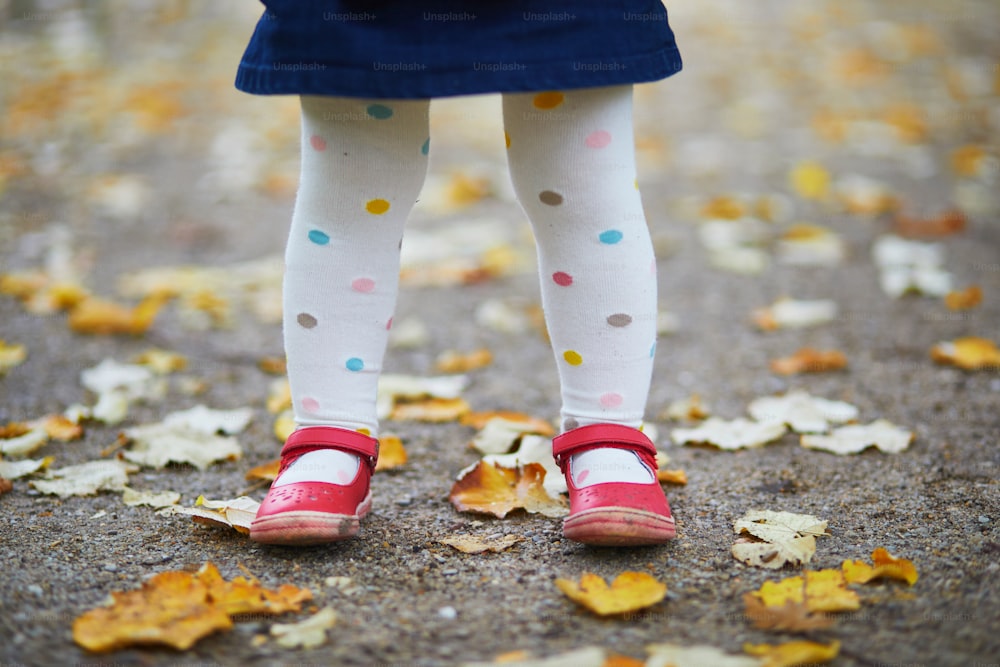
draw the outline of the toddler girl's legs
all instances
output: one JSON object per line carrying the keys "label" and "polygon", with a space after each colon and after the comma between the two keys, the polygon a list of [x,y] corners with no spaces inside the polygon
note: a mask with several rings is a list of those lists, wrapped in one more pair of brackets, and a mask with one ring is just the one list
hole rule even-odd
{"label": "toddler girl's legs", "polygon": [[[375,403],[377,386],[398,289],[399,251],[405,221],[422,187],[427,165],[429,100],[371,100],[302,96],[302,171],[286,253],[284,289],[284,335],[295,420],[299,426],[333,426],[378,436]],[[302,474],[311,475],[310,481],[336,481],[338,477],[352,478],[357,457],[339,451],[307,453],[281,477],[280,483],[290,483]],[[312,461],[308,458],[325,458],[331,462]],[[333,470],[342,463],[349,469]]]}
{"label": "toddler girl's legs", "polygon": [[[655,259],[636,183],[631,85],[571,91],[504,95],[503,106],[511,175],[518,197],[532,223],[538,247],[543,306],[561,380],[563,431],[600,422],[640,427],[649,391],[655,346],[657,300]],[[594,466],[589,483],[601,482],[598,470],[611,471],[611,477],[650,481],[644,468],[626,465],[629,461]],[[614,458],[630,452],[599,450]]]}

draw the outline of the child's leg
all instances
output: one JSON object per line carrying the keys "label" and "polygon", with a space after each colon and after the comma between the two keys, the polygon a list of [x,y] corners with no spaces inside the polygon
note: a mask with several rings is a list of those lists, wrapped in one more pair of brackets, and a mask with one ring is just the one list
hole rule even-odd
{"label": "child's leg", "polygon": [[[376,401],[377,385],[398,290],[399,250],[405,222],[422,186],[427,165],[429,100],[371,100],[302,96],[302,171],[286,253],[284,289],[284,335],[295,420],[299,426],[331,426],[360,431],[377,438]],[[335,482],[353,479],[359,461],[354,454],[328,450],[304,454],[276,481],[278,485],[299,481]]]}
{"label": "child's leg", "polygon": [[[657,300],[655,259],[636,183],[632,120],[632,86],[572,91],[504,95],[503,106],[510,169],[515,190],[532,224],[538,247],[543,305],[561,379],[563,431],[591,424],[607,423],[640,427],[649,391],[655,346]],[[578,486],[606,481],[651,482],[650,472],[627,450],[599,449],[574,456],[571,467]]]}

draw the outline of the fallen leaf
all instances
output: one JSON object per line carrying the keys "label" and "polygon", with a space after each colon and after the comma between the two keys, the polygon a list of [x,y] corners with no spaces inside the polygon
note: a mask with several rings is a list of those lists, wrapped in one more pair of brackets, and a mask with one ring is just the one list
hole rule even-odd
{"label": "fallen leaf", "polygon": [[727,653],[721,649],[713,646],[698,645],[692,646],[682,646],[671,643],[658,643],[645,646],[648,656],[645,667],[761,667],[761,660],[744,655]]}
{"label": "fallen leaf", "polygon": [[11,492],[13,489],[13,485],[12,481],[4,477],[0,476],[0,495]]}
{"label": "fallen leaf", "polygon": [[432,423],[440,423],[456,421],[472,409],[463,398],[440,398],[432,397],[421,399],[402,401],[397,401],[389,416],[389,420],[400,421],[411,420]]}
{"label": "fallen leaf", "polygon": [[234,461],[242,457],[242,450],[235,437],[215,435],[217,432],[234,433],[244,430],[252,417],[252,411],[248,408],[226,411],[212,410],[201,405],[188,410],[172,413],[162,421],[126,429],[124,433],[132,445],[123,454],[126,459],[135,463],[160,469],[171,463],[188,463],[204,471],[214,462],[227,460]]}
{"label": "fallen leaf", "polygon": [[21,364],[27,359],[27,349],[24,345],[16,344],[9,344],[4,340],[0,338],[0,377],[12,368]]}
{"label": "fallen leaf", "polygon": [[897,453],[905,450],[914,438],[914,433],[897,426],[886,420],[880,419],[866,425],[857,424],[836,428],[828,435],[801,435],[800,444],[806,448],[823,450],[842,455],[858,453],[869,447],[873,446],[886,453]]}
{"label": "fallen leaf", "polygon": [[384,374],[379,377],[377,396],[377,416],[381,419],[390,417],[397,403],[412,402],[430,397],[442,399],[459,399],[468,382],[467,375],[453,375],[426,377],[388,374]]}
{"label": "fallen leaf", "polygon": [[336,624],[336,613],[332,608],[326,607],[310,617],[297,623],[287,624],[275,624],[270,629],[271,635],[277,638],[276,643],[284,648],[294,649],[296,648],[313,649],[323,645],[327,642],[327,631]]}
{"label": "fallen leaf", "polygon": [[488,420],[469,444],[482,454],[507,454],[525,434],[533,433],[538,435],[539,427],[550,433],[554,430],[547,422],[539,420],[512,420],[502,417],[495,417]]}
{"label": "fallen leaf", "polygon": [[115,460],[99,460],[52,470],[48,470],[45,479],[30,481],[31,486],[43,493],[62,497],[93,495],[100,491],[123,492],[128,481],[128,474],[137,471],[137,467]]}
{"label": "fallen leaf", "polygon": [[148,367],[132,364],[122,364],[112,359],[105,359],[98,365],[81,372],[81,382],[83,386],[98,395],[98,402],[90,411],[89,416],[96,420],[111,424],[119,423],[125,418],[130,402],[141,400],[160,400],[166,395],[167,383],[165,379],[157,376]]}
{"label": "fallen leaf", "polygon": [[889,190],[885,184],[865,176],[854,174],[839,179],[836,185],[836,195],[847,212],[852,214],[859,215],[876,216],[898,209],[899,201]]}
{"label": "fallen leaf", "polygon": [[247,578],[238,576],[229,581],[225,580],[215,565],[209,562],[202,566],[196,574],[196,578],[208,587],[209,596],[214,606],[218,607],[231,617],[247,614],[270,614],[275,615],[293,611],[300,611],[303,603],[313,599],[311,591],[288,584],[284,584],[277,590],[264,589],[255,577]]}
{"label": "fallen leaf", "polygon": [[701,217],[708,219],[713,219],[736,220],[748,215],[747,204],[738,198],[730,195],[719,195],[710,199],[701,206],[700,213]]}
{"label": "fallen leaf", "polygon": [[957,209],[949,209],[936,216],[928,218],[916,218],[900,213],[893,218],[893,230],[898,236],[911,238],[948,236],[964,231],[966,224],[966,215]]}
{"label": "fallen leaf", "polygon": [[144,298],[135,308],[128,308],[115,303],[93,297],[83,300],[70,311],[68,322],[70,328],[76,333],[102,335],[127,334],[136,336],[144,334],[152,324],[161,308],[170,300],[170,296],[162,294],[154,294]]}
{"label": "fallen leaf", "polygon": [[195,522],[216,527],[223,526],[231,527],[243,534],[249,534],[251,524],[260,506],[259,502],[246,496],[225,500],[207,500],[200,496],[193,507],[169,507],[166,511],[170,514],[179,514],[190,515]]}
{"label": "fallen leaf", "polygon": [[995,370],[1000,369],[1000,350],[994,342],[988,339],[977,337],[964,337],[950,341],[943,341],[936,344],[932,347],[930,353],[932,360],[937,363],[953,365],[966,370]]}
{"label": "fallen leaf", "polygon": [[435,371],[448,374],[457,373],[463,373],[490,365],[493,360],[492,352],[485,347],[468,353],[462,353],[455,351],[447,351],[439,355],[435,362]]}
{"label": "fallen leaf", "polygon": [[483,429],[491,421],[495,419],[501,419],[507,422],[519,424],[523,433],[534,433],[547,436],[555,436],[555,430],[550,422],[524,413],[499,410],[501,411],[475,412],[470,412],[462,416],[459,423],[478,429]]}
{"label": "fallen leaf", "polygon": [[799,665],[823,663],[833,660],[839,653],[840,641],[833,641],[829,644],[824,644],[808,641],[793,641],[778,645],[745,643],[743,647],[745,652],[765,659],[760,667],[790,667]]}
{"label": "fallen leaf", "polygon": [[945,295],[944,300],[946,307],[950,310],[956,311],[973,309],[982,303],[982,291],[980,287],[976,285],[972,285],[961,291],[952,291]]}
{"label": "fallen leaf", "polygon": [[486,455],[482,460],[498,466],[513,468],[531,463],[542,466],[546,473],[543,483],[543,487],[550,496],[557,497],[568,490],[565,477],[552,456],[552,443],[550,437],[529,434],[521,436],[519,448],[514,452],[505,454]]}
{"label": "fallen leaf", "polygon": [[538,463],[530,463],[511,468],[480,461],[475,467],[460,476],[450,491],[449,499],[458,511],[482,513],[502,518],[515,509],[523,509],[529,513],[539,513],[553,518],[565,515],[566,509],[562,500],[550,497],[543,485],[546,470]]}
{"label": "fallen leaf", "polygon": [[29,424],[32,428],[39,428],[43,429],[49,438],[61,442],[69,442],[80,439],[83,434],[83,429],[76,419],[68,417],[64,415],[51,415],[34,421]]}
{"label": "fallen leaf", "polygon": [[803,199],[822,200],[827,198],[831,179],[829,172],[818,162],[807,160],[799,163],[793,168],[789,175],[790,184],[794,192]]}
{"label": "fallen leaf", "polygon": [[659,469],[657,472],[657,478],[659,482],[678,485],[687,485],[687,476],[685,471],[681,469]]}
{"label": "fallen leaf", "polygon": [[792,375],[802,373],[808,373],[827,372],[846,368],[848,362],[845,354],[837,350],[817,350],[813,348],[805,347],[798,350],[790,356],[771,360],[769,365],[772,372],[783,375]]}
{"label": "fallen leaf", "polygon": [[273,375],[283,376],[287,374],[287,358],[283,357],[264,357],[258,360],[257,367],[265,373]]}
{"label": "fallen leaf", "polygon": [[806,632],[830,627],[833,623],[833,619],[828,616],[810,611],[806,602],[786,602],[783,606],[767,607],[760,598],[751,593],[747,593],[743,597],[745,608],[744,616],[758,629],[770,630],[782,632]]}
{"label": "fallen leaf", "polygon": [[953,150],[951,154],[951,165],[953,170],[957,175],[965,177],[973,177],[980,174],[987,162],[988,155],[983,146],[976,144],[967,144]]}
{"label": "fallen leaf", "polygon": [[151,491],[138,491],[126,486],[123,491],[122,500],[125,505],[132,506],[149,506],[158,509],[175,505],[180,499],[180,494],[172,491],[155,492]]}
{"label": "fallen leaf", "polygon": [[290,409],[284,411],[275,418],[272,429],[275,436],[280,442],[284,443],[297,428],[298,426],[294,416],[294,412]]}
{"label": "fallen leaf", "polygon": [[375,472],[397,468],[403,465],[407,462],[407,453],[400,437],[390,434],[384,434],[379,437],[379,454],[375,469]]}
{"label": "fallen leaf", "polygon": [[668,588],[649,574],[641,572],[622,572],[609,585],[602,576],[591,573],[582,574],[579,582],[560,578],[555,579],[556,586],[569,598],[600,616],[622,614],[635,611],[657,604],[665,598]]}
{"label": "fallen leaf", "polygon": [[849,403],[814,397],[802,390],[794,390],[780,396],[754,398],[748,406],[748,412],[755,420],[765,423],[778,423],[787,424],[796,433],[821,433],[827,431],[832,423],[841,423],[856,419],[859,410]]}
{"label": "fallen leaf", "polygon": [[843,573],[848,583],[864,583],[881,578],[890,578],[904,581],[911,586],[918,580],[918,573],[912,561],[892,556],[886,549],[879,547],[873,551],[871,557],[875,566],[856,560],[845,560],[842,564]]}
{"label": "fallen leaf", "polygon": [[277,458],[266,463],[253,467],[246,473],[245,478],[248,480],[262,480],[273,481],[277,477],[280,467],[281,459]]}
{"label": "fallen leaf", "polygon": [[872,258],[879,270],[879,283],[884,292],[896,299],[909,292],[934,296],[943,296],[952,290],[952,275],[942,268],[944,260],[943,247],[939,244],[914,241],[887,234],[877,238],[872,245]]}
{"label": "fallen leaf", "polygon": [[675,421],[701,421],[711,416],[711,409],[709,405],[702,400],[699,394],[693,394],[686,398],[677,400],[668,405],[662,414],[665,418]]}
{"label": "fallen leaf", "polygon": [[49,456],[41,459],[25,459],[17,461],[12,461],[0,460],[0,477],[9,480],[17,479],[31,475],[46,469],[54,461],[54,457]]}
{"label": "fallen leaf", "polygon": [[186,357],[178,353],[156,348],[152,348],[146,350],[132,359],[133,363],[149,368],[155,373],[159,375],[166,375],[186,369],[188,363]]}
{"label": "fallen leaf", "polygon": [[542,658],[534,657],[530,651],[524,650],[509,651],[498,655],[491,662],[463,662],[461,667],[494,667],[498,665],[508,664],[518,667],[606,667],[607,652],[604,648],[591,646],[576,649]]}
{"label": "fallen leaf", "polygon": [[292,402],[290,385],[287,378],[280,378],[271,382],[269,389],[266,405],[268,412],[272,414],[277,414],[292,407]]}
{"label": "fallen leaf", "polygon": [[828,569],[816,571],[807,571],[802,575],[785,578],[778,582],[770,581],[764,582],[759,590],[750,594],[759,599],[765,607],[778,609],[790,603],[803,604],[809,612],[826,612],[831,613],[856,610],[860,608],[860,597],[853,591],[846,587],[848,583],[841,569]]}
{"label": "fallen leaf", "polygon": [[845,244],[838,235],[828,228],[819,225],[800,223],[789,227],[776,242],[776,253],[779,261],[785,264],[797,266],[832,266],[841,262],[846,255]]}
{"label": "fallen leaf", "polygon": [[749,512],[734,523],[734,533],[738,535],[746,534],[750,537],[741,537],[732,547],[733,557],[748,565],[772,569],[780,568],[787,564],[800,565],[809,563],[816,550],[815,537],[826,534],[827,522],[810,515],[763,510]]}
{"label": "fallen leaf", "polygon": [[207,587],[188,572],[168,571],[154,576],[137,591],[111,593],[113,605],[93,609],[76,618],[73,624],[73,637],[75,642],[87,650],[95,652],[107,652],[134,645],[164,645],[179,650],[187,650],[203,637],[218,631],[229,629],[234,625],[228,614],[210,603]]}
{"label": "fallen leaf", "polygon": [[0,433],[0,453],[4,456],[27,456],[43,446],[48,442],[49,437],[44,428],[28,428],[26,424],[8,424]]}
{"label": "fallen leaf", "polygon": [[837,316],[838,308],[836,302],[829,300],[797,300],[789,298],[781,298],[771,305],[753,311],[752,318],[756,326],[762,330],[770,331],[782,328],[798,328],[814,326],[830,322]]}
{"label": "fallen leaf", "polygon": [[732,420],[711,417],[697,427],[689,429],[674,429],[670,436],[676,444],[709,444],[723,449],[730,450],[762,446],[782,437],[787,430],[783,422],[773,421],[769,423],[762,423],[740,418]]}
{"label": "fallen leaf", "polygon": [[452,547],[461,552],[471,554],[477,554],[489,551],[498,553],[504,551],[525,538],[517,535],[489,536],[485,537],[470,535],[453,535],[437,540],[441,543]]}

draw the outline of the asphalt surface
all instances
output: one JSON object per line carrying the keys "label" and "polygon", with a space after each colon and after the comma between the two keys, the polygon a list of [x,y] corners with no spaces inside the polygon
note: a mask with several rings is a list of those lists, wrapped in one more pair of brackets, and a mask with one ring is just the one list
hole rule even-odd
{"label": "asphalt surface", "polygon": [[[913,561],[921,577],[913,587],[890,581],[860,587],[864,606],[808,638],[842,643],[835,665],[991,665],[1000,657],[1000,493],[1000,374],[934,364],[928,352],[935,343],[964,336],[1000,337],[1000,238],[997,8],[988,2],[909,3],[905,10],[868,2],[828,3],[793,10],[773,1],[748,10],[740,2],[708,1],[671,10],[687,67],[678,77],[636,91],[637,136],[644,203],[659,253],[660,302],[677,323],[660,341],[647,418],[657,429],[657,443],[688,476],[687,486],[666,486],[680,536],[668,546],[627,550],[587,548],[561,539],[558,520],[518,513],[501,520],[456,512],[446,498],[456,474],[478,457],[467,445],[474,431],[457,423],[387,422],[407,445],[407,465],[374,477],[375,508],[357,539],[334,546],[301,549],[260,547],[239,534],[124,505],[116,493],[61,499],[41,494],[21,478],[0,500],[0,663],[7,665],[150,665],[233,664],[456,665],[523,649],[544,658],[589,645],[641,659],[650,643],[706,644],[739,654],[744,643],[777,642],[795,637],[754,629],[743,615],[743,594],[798,569],[767,571],[746,567],[730,556],[734,521],[753,508],[804,512],[830,522],[809,568],[838,567],[844,559],[866,559],[877,546]],[[231,4],[224,7],[75,18],[69,10],[9,16],[2,66],[6,71],[0,272],[42,269],[63,240],[84,283],[97,294],[133,303],[118,292],[120,277],[148,267],[186,265],[230,267],[263,257],[280,257],[294,190],[297,132],[294,100],[252,99],[230,90],[228,80],[256,10]],[[243,457],[202,471],[186,465],[143,470],[130,478],[133,488],[179,491],[184,506],[198,498],[264,497],[243,475],[279,452],[265,404],[273,377],[258,368],[260,358],[281,355],[280,325],[236,305],[229,328],[194,328],[177,303],[167,306],[145,337],[85,336],[70,332],[64,314],[32,315],[13,297],[1,296],[0,339],[28,346],[28,360],[0,378],[0,424],[31,419],[95,400],[80,384],[80,372],[109,357],[125,362],[152,345],[180,352],[191,362],[181,376],[203,382],[204,392],[191,397],[176,380],[164,399],[135,404],[121,426],[87,423],[83,440],[44,446],[56,467],[97,459],[122,429],[201,403],[217,409],[253,407],[255,419],[239,437]],[[335,607],[339,619],[322,648],[295,651],[259,639],[275,621],[253,617],[182,652],[151,647],[91,655],[72,642],[74,618],[160,571],[197,568],[210,560],[229,578],[248,570],[269,586],[290,583],[313,590],[317,607]],[[558,385],[551,351],[537,329],[508,334],[477,323],[476,308],[488,299],[536,304],[538,285],[530,270],[470,285],[403,288],[396,320],[420,320],[430,337],[416,348],[392,348],[385,365],[394,372],[429,376],[439,352],[489,348],[495,362],[472,373],[463,397],[477,410],[514,410],[553,420],[558,412]],[[720,417],[741,417],[751,399],[797,388],[857,405],[864,423],[883,417],[916,433],[909,450],[892,456],[872,450],[846,457],[801,448],[793,435],[759,449],[734,452],[672,445],[663,411],[670,402],[698,392]],[[833,196],[826,202],[803,200],[789,184],[788,173],[803,160],[819,160],[836,179],[858,174],[881,182],[911,216],[928,218],[957,205],[967,213],[965,230],[939,239],[956,286],[979,285],[984,302],[970,311],[950,311],[938,297],[885,295],[869,250],[874,239],[892,229],[892,215],[851,215]],[[483,220],[506,221],[514,249],[531,257],[525,222],[505,179],[497,99],[436,103],[430,182],[410,225],[417,234]],[[774,260],[755,276],[712,268],[698,236],[701,205],[718,195],[774,196],[791,209],[772,229],[803,221],[827,225],[845,241],[846,259],[831,267],[788,266]],[[625,570],[649,572],[669,586],[664,602],[627,618],[599,619],[562,596],[552,579],[595,572],[609,578]],[[839,316],[818,327],[760,332],[749,313],[785,295],[836,300]],[[784,377],[769,372],[768,361],[804,346],[841,349],[851,362],[844,371]],[[466,556],[437,541],[458,534],[517,534],[526,538],[503,553]],[[442,191],[455,172],[486,181],[488,195],[460,209]],[[183,115],[131,103],[126,92],[144,86],[168,91],[183,103]],[[906,142],[887,129],[886,113],[914,107],[924,127]],[[953,151],[971,144],[988,155],[970,174],[955,170]],[[846,138],[823,140],[820,119],[826,112],[846,123]],[[62,68],[82,73],[48,89],[24,87],[51,78]],[[350,592],[325,583],[329,577],[350,577]],[[96,30],[108,37],[101,48],[81,37]],[[39,106],[24,112],[26,90]]]}

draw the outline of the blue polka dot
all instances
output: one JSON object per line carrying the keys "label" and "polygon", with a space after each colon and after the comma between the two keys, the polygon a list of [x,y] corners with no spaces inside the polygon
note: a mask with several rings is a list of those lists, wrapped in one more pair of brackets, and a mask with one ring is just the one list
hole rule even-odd
{"label": "blue polka dot", "polygon": [[354,357],[347,360],[346,364],[346,368],[351,371],[355,372],[360,371],[364,368],[364,363],[362,359]]}
{"label": "blue polka dot", "polygon": [[653,358],[655,355],[657,344],[658,343],[654,342],[650,349],[650,358]]}
{"label": "blue polka dot", "polygon": [[599,236],[600,242],[606,244],[617,244],[622,240],[623,236],[622,232],[613,229],[602,232]]}
{"label": "blue polka dot", "polygon": [[426,156],[429,152],[430,138],[427,138],[423,144],[421,148],[421,153]]}
{"label": "blue polka dot", "polygon": [[308,236],[309,240],[318,245],[327,245],[330,241],[330,237],[325,233],[319,230],[313,229],[308,232]]}
{"label": "blue polka dot", "polygon": [[393,110],[388,106],[381,104],[371,104],[366,108],[367,113],[374,118],[380,120],[390,119],[393,115]]}

